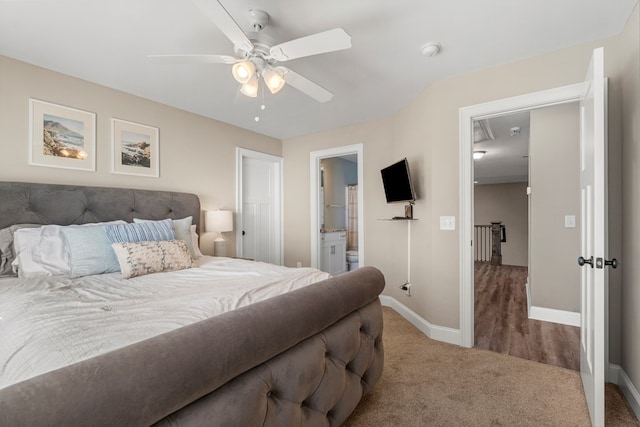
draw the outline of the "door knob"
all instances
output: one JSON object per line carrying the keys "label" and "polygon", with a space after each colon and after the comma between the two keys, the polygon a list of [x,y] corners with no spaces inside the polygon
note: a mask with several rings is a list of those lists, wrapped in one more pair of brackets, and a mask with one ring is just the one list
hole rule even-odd
{"label": "door knob", "polygon": [[605,260],[605,266],[610,266],[615,269],[618,265],[617,259],[615,258],[614,258],[610,260]]}
{"label": "door knob", "polygon": [[585,266],[583,265],[588,264],[593,268],[593,256],[592,256],[588,259],[583,258],[585,257],[579,256],[577,261],[580,266]]}

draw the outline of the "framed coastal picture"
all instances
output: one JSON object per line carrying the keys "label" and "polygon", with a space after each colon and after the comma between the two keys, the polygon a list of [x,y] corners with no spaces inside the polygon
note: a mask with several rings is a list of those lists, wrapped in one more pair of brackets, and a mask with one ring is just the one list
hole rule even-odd
{"label": "framed coastal picture", "polygon": [[29,103],[29,164],[33,165],[91,171],[96,171],[96,114],[94,113],[30,98]]}
{"label": "framed coastal picture", "polygon": [[112,172],[118,174],[136,175],[152,177],[159,177],[159,128],[114,118],[112,118],[112,155],[113,161]]}

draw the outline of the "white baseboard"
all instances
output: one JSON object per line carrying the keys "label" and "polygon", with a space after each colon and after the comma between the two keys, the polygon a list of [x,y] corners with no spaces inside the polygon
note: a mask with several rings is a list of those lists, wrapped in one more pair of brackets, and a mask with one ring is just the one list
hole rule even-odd
{"label": "white baseboard", "polygon": [[460,330],[451,328],[434,325],[424,319],[409,308],[394,298],[386,295],[381,295],[380,297],[382,305],[387,306],[393,309],[427,336],[432,339],[456,345],[462,345],[462,339]]}
{"label": "white baseboard", "polygon": [[580,313],[534,306],[529,306],[529,319],[538,320],[556,323],[573,326],[580,326]]}
{"label": "white baseboard", "polygon": [[538,320],[573,326],[580,326],[580,313],[554,309],[534,306],[531,303],[531,291],[527,277],[526,287],[527,307],[528,317],[529,319]]}
{"label": "white baseboard", "polygon": [[640,393],[620,365],[610,364],[609,369],[609,381],[618,385],[621,389],[626,399],[630,405],[637,418],[640,419]]}
{"label": "white baseboard", "polygon": [[531,292],[529,283],[528,279],[528,275],[527,277],[526,286],[525,285],[526,290],[527,306],[527,312],[529,319],[531,316]]}

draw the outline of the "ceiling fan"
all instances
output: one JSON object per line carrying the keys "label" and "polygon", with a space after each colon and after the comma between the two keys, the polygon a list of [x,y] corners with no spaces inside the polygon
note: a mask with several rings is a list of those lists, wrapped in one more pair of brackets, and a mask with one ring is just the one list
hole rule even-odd
{"label": "ceiling fan", "polygon": [[258,93],[260,77],[272,94],[277,93],[286,83],[322,103],[332,100],[333,93],[288,68],[277,64],[289,60],[351,48],[351,38],[341,27],[274,45],[261,30],[268,24],[269,16],[266,12],[256,9],[249,9],[249,18],[254,31],[246,35],[218,0],[192,0],[204,13],[225,35],[233,43],[236,56],[212,54],[147,55],[150,61],[160,63],[217,63],[233,65],[232,74],[241,85],[240,91],[246,96],[256,97]]}

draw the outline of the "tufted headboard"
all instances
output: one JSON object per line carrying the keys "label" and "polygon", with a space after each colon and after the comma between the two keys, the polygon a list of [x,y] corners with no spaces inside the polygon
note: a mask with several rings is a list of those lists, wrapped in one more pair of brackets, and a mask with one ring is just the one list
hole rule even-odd
{"label": "tufted headboard", "polygon": [[107,221],[122,219],[132,223],[133,217],[148,219],[182,218],[191,215],[199,231],[200,220],[200,199],[194,194],[175,192],[117,188],[62,185],[14,182],[0,182],[0,229],[16,224],[52,224],[65,225]]}

